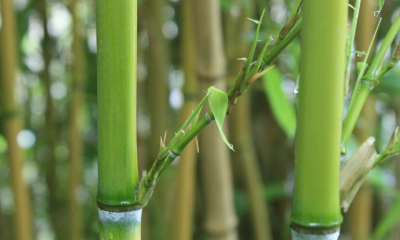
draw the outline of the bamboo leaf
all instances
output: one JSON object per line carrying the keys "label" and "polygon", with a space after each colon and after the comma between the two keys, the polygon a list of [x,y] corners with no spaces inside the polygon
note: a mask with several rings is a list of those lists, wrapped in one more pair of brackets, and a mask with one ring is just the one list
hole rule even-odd
{"label": "bamboo leaf", "polygon": [[281,84],[281,74],[278,69],[274,68],[265,74],[262,78],[264,89],[268,99],[273,114],[276,120],[280,126],[285,132],[290,139],[294,139],[296,128],[296,116],[294,108],[292,104],[288,100],[285,96],[280,86]]}
{"label": "bamboo leaf", "polygon": [[251,71],[249,75],[250,76],[256,74],[260,69],[261,65],[263,62],[262,60],[264,56],[267,49],[267,48],[273,39],[271,34],[271,36],[268,39],[259,55],[257,62],[256,60],[256,65]]}
{"label": "bamboo leaf", "polygon": [[208,91],[210,95],[208,101],[209,99],[209,103],[212,113],[213,113],[223,141],[227,144],[230,149],[233,150],[233,145],[228,142],[224,134],[222,129],[223,123],[228,105],[228,97],[226,93],[214,87],[209,87]]}
{"label": "bamboo leaf", "polygon": [[385,0],[379,0],[379,9],[378,7],[379,11],[378,9],[379,13],[382,9],[385,2]]}
{"label": "bamboo leaf", "polygon": [[254,22],[257,24],[257,28],[255,34],[251,47],[249,55],[246,61],[246,64],[243,76],[243,79],[240,88],[240,94],[243,94],[246,90],[247,86],[246,85],[246,79],[247,79],[250,68],[251,63],[254,55],[258,39],[259,32],[260,30],[261,22],[263,18],[265,12],[265,8],[262,13],[259,21],[248,18],[249,20]]}

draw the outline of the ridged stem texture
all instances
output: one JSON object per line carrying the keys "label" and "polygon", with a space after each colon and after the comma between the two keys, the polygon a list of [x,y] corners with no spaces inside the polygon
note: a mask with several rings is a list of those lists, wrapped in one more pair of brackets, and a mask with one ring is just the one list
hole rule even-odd
{"label": "ridged stem texture", "polygon": [[96,9],[97,31],[97,49],[98,99],[98,191],[97,201],[99,208],[105,210],[128,211],[135,208],[136,198],[135,190],[138,184],[136,124],[136,91],[137,39],[137,0],[122,0],[117,2],[110,0],[98,0]]}

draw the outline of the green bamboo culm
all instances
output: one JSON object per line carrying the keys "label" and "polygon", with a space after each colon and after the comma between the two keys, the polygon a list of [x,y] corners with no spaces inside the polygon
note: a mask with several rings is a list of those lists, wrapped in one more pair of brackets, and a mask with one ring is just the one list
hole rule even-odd
{"label": "green bamboo culm", "polygon": [[98,190],[97,202],[99,209],[100,231],[100,238],[105,240],[110,239],[140,239],[140,209],[135,211],[136,200],[135,189],[138,184],[136,127],[136,87],[137,43],[137,0],[122,0],[118,1],[108,0],[98,0],[96,9],[97,33],[97,57],[98,89]]}
{"label": "green bamboo culm", "polygon": [[[333,232],[338,236],[338,232],[342,218],[340,213],[339,192],[340,141],[341,133],[341,124],[343,100],[343,92],[345,68],[345,58],[347,23],[347,0],[304,0],[303,11],[303,21],[301,51],[301,63],[300,73],[301,77],[298,107],[298,129],[296,143],[295,177],[293,207],[291,215],[291,226],[293,230],[293,239],[314,239],[316,233],[325,238],[324,233]],[[305,236],[298,236],[298,232],[314,235],[310,238],[301,238]]]}

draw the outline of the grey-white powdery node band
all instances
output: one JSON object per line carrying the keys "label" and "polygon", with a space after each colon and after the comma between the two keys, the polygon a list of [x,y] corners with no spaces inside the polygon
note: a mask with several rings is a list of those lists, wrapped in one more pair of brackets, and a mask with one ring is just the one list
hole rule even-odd
{"label": "grey-white powdery node band", "polygon": [[132,210],[134,211],[119,212],[115,212],[103,210],[98,208],[99,220],[99,221],[103,223],[107,222],[118,223],[132,223],[134,222],[141,223],[142,209]]}
{"label": "grey-white powdery node band", "polygon": [[301,233],[296,231],[292,229],[291,231],[292,233],[292,240],[338,240],[339,234],[340,236],[340,231],[324,234],[319,234],[319,235],[307,233]]}

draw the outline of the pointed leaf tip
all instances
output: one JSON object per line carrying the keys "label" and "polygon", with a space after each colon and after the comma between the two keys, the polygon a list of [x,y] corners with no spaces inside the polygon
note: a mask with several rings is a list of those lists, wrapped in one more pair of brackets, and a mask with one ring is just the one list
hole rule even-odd
{"label": "pointed leaf tip", "polygon": [[385,0],[379,0],[379,9],[378,7],[380,13],[380,11],[381,11],[385,2]]}

